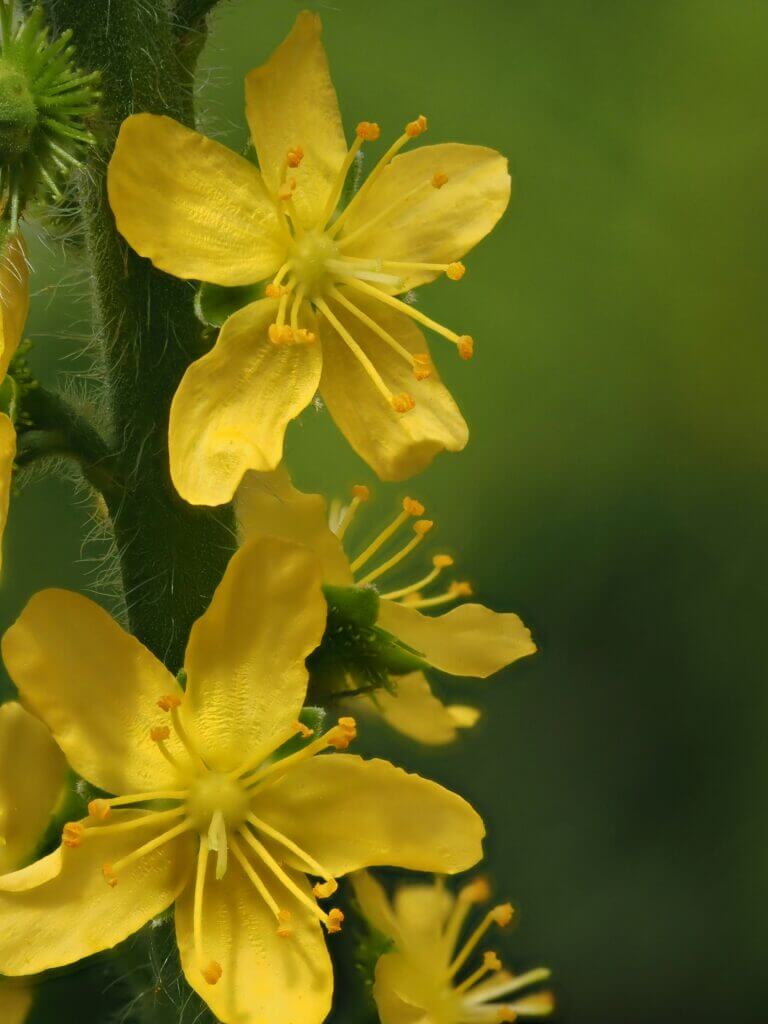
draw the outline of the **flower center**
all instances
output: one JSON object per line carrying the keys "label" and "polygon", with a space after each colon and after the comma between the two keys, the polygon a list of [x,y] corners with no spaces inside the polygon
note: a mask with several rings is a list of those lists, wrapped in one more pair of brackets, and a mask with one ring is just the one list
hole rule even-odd
{"label": "flower center", "polygon": [[242,825],[248,814],[248,794],[240,782],[223,773],[210,772],[195,781],[192,785],[186,803],[187,815],[201,834],[208,833],[212,820],[219,815],[228,829],[236,830]]}
{"label": "flower center", "polygon": [[333,285],[333,274],[327,263],[338,256],[338,247],[331,237],[322,231],[310,230],[294,241],[291,257],[293,261],[293,271],[298,286],[303,287],[304,295],[313,300],[319,297]]}

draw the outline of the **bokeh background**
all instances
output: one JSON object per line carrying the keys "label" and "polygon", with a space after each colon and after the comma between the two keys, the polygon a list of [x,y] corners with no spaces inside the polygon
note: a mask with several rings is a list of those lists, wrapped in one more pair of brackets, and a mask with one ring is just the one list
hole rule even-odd
{"label": "bokeh background", "polygon": [[[376,486],[370,528],[382,521],[405,491],[423,499],[436,523],[435,545],[452,552],[486,604],[521,613],[534,631],[541,653],[486,683],[446,682],[442,692],[484,704],[484,722],[452,748],[428,752],[381,729],[365,740],[381,751],[460,790],[487,816],[489,870],[519,909],[518,926],[503,948],[518,967],[551,964],[560,998],[559,1020],[573,1024],[764,1021],[768,835],[765,791],[768,460],[766,301],[768,5],[756,0],[336,0],[318,5],[347,127],[364,118],[381,122],[384,142],[421,111],[431,119],[429,141],[463,140],[494,146],[508,154],[516,188],[508,217],[467,261],[468,274],[460,286],[442,280],[419,294],[424,309],[477,338],[477,357],[466,365],[436,339],[435,357],[472,426],[471,445],[461,456],[443,456],[417,481],[403,488],[376,484],[322,411],[309,410],[289,434],[289,461],[301,486],[334,494],[361,480]],[[30,482],[13,503],[0,608],[0,626],[7,627],[30,594],[42,586],[100,587],[87,504],[66,481]],[[290,0],[242,0],[221,5],[201,73],[202,128],[238,148],[245,143],[241,80],[284,36],[300,6]],[[33,245],[37,293],[30,325],[34,365],[47,382],[80,366],[75,354],[88,330],[81,269],[57,244]]]}

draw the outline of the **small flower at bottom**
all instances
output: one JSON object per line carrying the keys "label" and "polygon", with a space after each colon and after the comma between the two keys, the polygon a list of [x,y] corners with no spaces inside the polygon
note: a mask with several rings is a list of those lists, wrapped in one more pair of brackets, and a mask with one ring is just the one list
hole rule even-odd
{"label": "small flower at bottom", "polygon": [[357,725],[348,715],[317,736],[298,722],[308,684],[305,659],[321,640],[326,617],[319,562],[308,549],[272,537],[246,543],[232,559],[207,611],[192,628],[185,659],[186,690],[156,658],[91,601],[66,591],[48,590],[35,596],[3,640],[4,660],[27,705],[47,724],[75,771],[113,796],[93,801],[87,820],[67,826],[62,846],[48,857],[0,879],[0,972],[10,975],[36,973],[114,946],[175,902],[176,932],[185,976],[224,1024],[321,1022],[330,1007],[332,973],[323,935],[344,927],[341,910],[318,902],[333,899],[337,877],[369,865],[390,864],[419,870],[460,871],[481,857],[482,821],[459,796],[383,761],[342,753],[354,739]]}
{"label": "small flower at bottom", "polygon": [[506,928],[513,919],[512,905],[505,903],[492,907],[462,941],[465,926],[474,908],[490,899],[489,887],[482,878],[465,885],[454,897],[440,878],[430,883],[400,885],[391,902],[381,884],[366,871],[352,877],[358,905],[373,928],[391,940],[395,949],[381,956],[376,965],[373,992],[382,1024],[408,1024],[416,1020],[430,1024],[493,1024],[547,1016],[555,1009],[551,991],[535,989],[550,978],[550,971],[540,967],[515,976],[505,968],[498,954],[492,950],[478,951],[481,944],[492,930]]}

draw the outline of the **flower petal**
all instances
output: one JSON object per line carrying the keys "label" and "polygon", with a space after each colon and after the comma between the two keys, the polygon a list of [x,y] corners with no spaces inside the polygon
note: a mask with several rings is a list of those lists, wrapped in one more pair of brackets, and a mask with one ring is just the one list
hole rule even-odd
{"label": "flower petal", "polygon": [[17,349],[22,337],[29,310],[29,268],[26,257],[23,241],[20,235],[15,235],[9,240],[7,248],[0,261],[0,382],[4,379],[10,362]]}
{"label": "flower petal", "polygon": [[33,988],[27,983],[18,983],[2,980],[0,984],[0,1019],[5,1024],[24,1024],[32,1006],[33,998]]}
{"label": "flower petal", "polygon": [[230,501],[246,470],[272,471],[281,462],[286,425],[310,403],[320,380],[322,358],[319,344],[273,344],[266,334],[275,317],[276,303],[266,299],[246,306],[227,321],[213,349],[188,368],[173,399],[169,430],[171,475],[181,497],[194,505],[218,505]]}
{"label": "flower petal", "polygon": [[231,770],[243,762],[255,748],[284,735],[298,717],[306,692],[308,676],[304,660],[320,642],[327,621],[319,561],[309,550],[279,539],[260,537],[247,542],[233,557],[206,613],[193,625],[184,663],[189,677],[181,714],[196,738],[204,761],[217,770]]}
{"label": "flower petal", "polygon": [[428,949],[437,957],[443,945],[443,928],[454,904],[454,896],[443,886],[435,882],[431,884],[409,884],[401,885],[396,889],[393,903],[395,915],[405,942],[411,948],[421,951]]}
{"label": "flower petal", "polygon": [[[323,316],[319,318],[323,347],[323,371],[320,386],[322,395],[334,420],[354,450],[366,461],[382,480],[396,481],[410,477],[426,468],[440,450],[459,451],[468,443],[468,428],[454,401],[435,371],[427,380],[416,381],[410,364],[340,304],[331,301],[332,311],[361,347],[393,394],[409,393],[415,398],[415,408],[404,414],[395,412],[345,342]],[[356,293],[348,297],[357,307],[373,319],[411,353],[427,353],[427,346],[423,334],[408,317],[371,298]]]}
{"label": "flower petal", "polygon": [[45,725],[22,707],[18,702],[12,701],[0,706],[0,838],[0,873],[15,870],[32,854],[48,823],[64,784],[66,769],[65,759]]}
{"label": "flower petal", "polygon": [[[149,730],[163,718],[155,702],[164,694],[183,694],[174,677],[139,641],[122,630],[102,608],[80,594],[52,589],[37,593],[2,639],[4,662],[26,705],[47,724],[72,767],[91,783],[112,793],[128,793],[177,787],[176,774],[149,739]],[[168,747],[179,757],[184,752],[172,736]]]}
{"label": "flower petal", "polygon": [[248,472],[238,490],[236,497],[236,511],[240,535],[245,540],[256,536],[271,535],[301,544],[314,552],[321,562],[324,582],[336,585],[351,585],[353,580],[348,561],[340,541],[329,527],[328,508],[325,500],[320,494],[306,494],[294,488],[286,468],[282,465],[271,473]]}
{"label": "flower petal", "polygon": [[274,205],[258,170],[242,156],[164,116],[142,113],[131,116],[123,122],[108,169],[108,194],[119,231],[139,254],[150,259],[155,266],[179,278],[201,280],[228,286],[247,284],[269,277],[284,262],[286,247]]}
{"label": "flower petal", "polygon": [[8,517],[11,495],[13,467],[16,454],[16,434],[13,424],[7,415],[0,413],[0,570],[2,566],[2,541]]}
{"label": "flower petal", "polygon": [[314,225],[320,217],[347,152],[347,148],[335,90],[331,79],[326,55],[321,39],[321,21],[318,15],[305,11],[298,15],[291,32],[263,66],[253,70],[246,78],[246,111],[252,137],[264,178],[272,193],[276,193],[284,175],[288,150],[298,146],[305,153],[300,165],[288,173],[297,183],[293,201],[304,226]]}
{"label": "flower petal", "polygon": [[[89,832],[79,848],[62,848],[54,858],[59,870],[40,885],[10,891],[0,886],[0,914],[3,924],[0,934],[0,972],[9,975],[31,974],[74,962],[94,953],[113,947],[167,908],[175,899],[189,877],[193,844],[189,835],[182,836],[150,853],[121,872],[117,886],[112,888],[106,884],[101,869],[103,864],[116,862],[133,850],[166,830],[164,822],[125,832],[99,834],[98,827]],[[110,823],[131,820],[137,812],[115,812],[111,816]]]}
{"label": "flower petal", "polygon": [[397,602],[381,600],[378,624],[420,653],[431,666],[441,671],[455,675],[485,678],[520,658],[534,653],[537,649],[529,631],[515,613],[498,613],[478,604],[463,604],[440,616],[432,617]]}
{"label": "flower petal", "polygon": [[[209,876],[204,892],[202,924],[202,939],[205,956],[218,962],[222,969],[221,979],[212,987],[202,976],[195,955],[193,931],[194,898],[191,886],[180,897],[176,906],[176,930],[182,965],[187,980],[224,1024],[319,1024],[329,1012],[332,992],[332,968],[319,922],[290,894],[267,876],[269,887],[281,908],[290,911],[292,935],[279,938],[275,918],[237,861],[230,856],[230,866],[220,882]],[[303,874],[289,872],[293,881],[311,896],[311,890]]]}
{"label": "flower petal", "polygon": [[473,728],[477,723],[481,716],[481,711],[477,708],[472,706],[455,704],[446,706],[447,711],[451,717],[456,727],[460,729],[466,729]]}
{"label": "flower petal", "polygon": [[482,820],[466,801],[443,787],[379,759],[365,760],[355,755],[337,754],[319,756],[298,764],[275,783],[256,793],[253,801],[254,813],[297,843],[335,876],[370,866],[391,865],[415,870],[454,873],[472,867],[482,856],[481,841],[485,833]]}
{"label": "flower petal", "polygon": [[396,941],[399,934],[399,929],[394,917],[391,905],[384,887],[370,872],[364,870],[354,873],[351,877],[355,897],[365,918],[373,927],[384,935]]}
{"label": "flower petal", "polygon": [[[432,692],[428,681],[422,672],[414,672],[395,679],[396,691],[391,693],[382,689],[376,692],[375,708],[392,728],[413,740],[428,745],[443,745],[454,741],[457,736],[456,723],[446,707]],[[370,698],[364,695],[348,700],[349,706],[370,705]]]}
{"label": "flower petal", "polygon": [[[370,259],[447,264],[457,260],[473,247],[493,229],[508,205],[511,189],[506,159],[494,150],[484,147],[450,143],[419,148],[396,157],[350,213],[341,237],[348,236],[386,211],[386,215],[347,247],[345,255]],[[440,272],[421,271],[407,274],[401,290],[406,291],[434,279]],[[431,181],[435,173],[447,174],[448,180],[441,188],[432,187]]]}
{"label": "flower petal", "polygon": [[414,977],[414,971],[409,960],[397,952],[385,954],[377,960],[373,993],[381,1024],[433,1024],[425,1008],[409,1001],[408,997],[418,1000],[417,987]]}

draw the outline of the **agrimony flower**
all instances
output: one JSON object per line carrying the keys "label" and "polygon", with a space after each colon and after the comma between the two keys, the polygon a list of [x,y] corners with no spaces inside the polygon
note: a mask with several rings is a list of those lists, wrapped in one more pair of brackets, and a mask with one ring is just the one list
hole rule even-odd
{"label": "agrimony flower", "polygon": [[175,902],[176,933],[185,976],[224,1024],[311,1024],[322,1020],[330,1007],[332,972],[322,930],[339,931],[343,914],[320,904],[334,895],[338,876],[373,863],[454,872],[474,864],[481,856],[482,821],[462,799],[439,786],[384,762],[341,753],[355,736],[355,721],[346,717],[317,737],[299,720],[307,684],[306,657],[322,637],[326,614],[317,559],[306,549],[272,537],[246,543],[232,559],[206,613],[193,625],[185,658],[186,688],[149,652],[88,598],[52,589],[36,595],[3,639],[4,660],[26,703],[47,724],[74,769],[94,785],[117,796],[92,801],[87,819],[64,826],[62,846],[48,857],[0,879],[0,973],[21,975],[68,963],[116,944]]}
{"label": "agrimony flower", "polygon": [[460,939],[472,907],[490,899],[489,885],[481,878],[469,883],[454,897],[439,878],[433,884],[409,884],[398,887],[391,903],[381,884],[365,871],[352,879],[359,904],[372,926],[393,941],[395,949],[378,958],[373,992],[382,1024],[499,1024],[525,1018],[546,1016],[554,1010],[554,1000],[550,991],[529,991],[549,978],[551,972],[541,967],[516,976],[504,969],[496,951],[484,951],[479,966],[470,969],[482,940],[494,926],[504,928],[511,922],[514,913],[509,903],[493,906],[462,944]]}
{"label": "agrimony flower", "polygon": [[[330,608],[329,626],[322,649],[312,659],[313,666],[329,644],[328,660],[343,667],[348,652],[351,662],[376,667],[376,659],[359,649],[365,632],[347,625],[343,606],[357,598],[366,603],[371,599],[371,622],[381,634],[394,637],[403,649],[386,648],[393,656],[389,671],[398,677],[393,692],[387,692],[387,676],[369,679],[375,690],[376,707],[393,727],[416,740],[433,745],[455,740],[458,728],[473,726],[478,716],[476,709],[462,705],[444,706],[434,695],[422,670],[423,663],[447,674],[485,678],[537,649],[529,630],[515,613],[498,613],[478,603],[457,603],[472,593],[470,585],[456,580],[434,595],[429,590],[451,567],[454,559],[444,554],[433,555],[430,570],[405,586],[386,586],[387,575],[405,566],[429,535],[434,522],[424,517],[424,505],[406,496],[397,515],[354,557],[346,553],[347,530],[371,495],[365,486],[354,487],[352,500],[345,508],[336,502],[329,512],[323,496],[298,492],[284,467],[269,474],[248,473],[238,492],[236,504],[241,537],[274,535],[306,545],[320,557]],[[456,604],[455,608],[434,617],[430,612]],[[408,529],[409,538],[398,546],[397,539]]]}
{"label": "agrimony flower", "polygon": [[453,143],[400,152],[428,128],[425,116],[414,118],[385,152],[346,207],[335,214],[348,176],[363,143],[379,138],[379,125],[361,121],[348,147],[316,15],[304,11],[271,59],[246,79],[246,113],[259,166],[167,118],[140,113],[123,122],[109,170],[109,194],[119,230],[138,253],[174,276],[233,287],[266,281],[265,297],[240,309],[226,321],[213,350],[189,367],[173,401],[169,433],[172,477],[180,494],[192,504],[217,505],[231,498],[246,469],[273,470],[281,459],[286,425],[306,407],[318,389],[337,424],[353,447],[383,479],[401,480],[423,469],[439,450],[461,450],[468,440],[467,425],[437,375],[420,326],[448,340],[464,359],[472,356],[473,339],[444,327],[398,296],[445,274],[457,281],[465,271],[459,259],[491,230],[507,207],[511,187],[505,159],[492,149]]}

